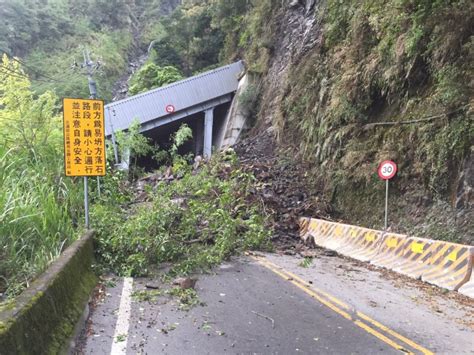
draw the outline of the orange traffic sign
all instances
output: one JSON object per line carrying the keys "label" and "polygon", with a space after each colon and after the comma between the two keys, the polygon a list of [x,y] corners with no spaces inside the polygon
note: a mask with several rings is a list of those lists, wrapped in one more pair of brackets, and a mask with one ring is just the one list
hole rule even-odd
{"label": "orange traffic sign", "polygon": [[104,104],[102,100],[64,98],[63,102],[64,136],[65,170],[66,176],[104,176],[106,169],[104,118]]}

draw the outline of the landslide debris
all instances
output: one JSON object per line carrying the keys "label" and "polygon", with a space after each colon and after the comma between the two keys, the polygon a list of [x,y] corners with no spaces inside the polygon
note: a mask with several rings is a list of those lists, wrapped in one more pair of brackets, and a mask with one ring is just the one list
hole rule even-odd
{"label": "landslide debris", "polygon": [[276,149],[276,144],[272,129],[267,129],[256,132],[236,145],[235,149],[239,158],[240,165],[242,170],[251,174],[256,178],[250,191],[253,200],[261,201],[263,212],[270,221],[273,229],[272,240],[277,249],[284,250],[289,253],[294,249],[300,250],[303,248],[299,240],[299,217],[310,216],[314,218],[330,219],[330,215],[332,211],[331,205],[323,198],[318,186],[310,179],[309,167],[294,158],[291,154],[291,150]]}
{"label": "landslide debris", "polygon": [[[115,188],[114,191],[125,191],[124,195],[114,196],[109,200],[104,199],[93,205],[92,214],[93,227],[97,232],[97,247],[98,259],[105,270],[126,276],[145,276],[154,273],[163,263],[171,263],[170,275],[185,275],[211,267],[232,256],[248,249],[269,249],[272,224],[259,199],[254,198],[253,191],[255,178],[239,166],[235,153],[229,151],[222,154],[218,154],[209,161],[194,164],[182,156],[175,157],[172,166],[165,167],[132,183],[128,183],[118,179],[118,183],[127,187]],[[104,185],[110,185],[111,175]]]}

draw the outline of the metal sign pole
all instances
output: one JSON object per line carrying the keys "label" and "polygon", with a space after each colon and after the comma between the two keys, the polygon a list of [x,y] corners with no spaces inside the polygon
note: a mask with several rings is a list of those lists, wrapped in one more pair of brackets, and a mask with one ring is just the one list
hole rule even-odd
{"label": "metal sign pole", "polygon": [[388,201],[389,185],[389,181],[387,178],[386,183],[386,191],[385,208],[385,226],[384,230],[387,231],[388,225]]}
{"label": "metal sign pole", "polygon": [[98,196],[100,199],[101,195],[101,191],[100,178],[101,177],[97,176],[97,188]]}
{"label": "metal sign pole", "polygon": [[86,175],[84,178],[84,197],[85,215],[85,225],[86,229],[89,229],[90,225],[89,220],[89,208],[88,189],[88,178]]}

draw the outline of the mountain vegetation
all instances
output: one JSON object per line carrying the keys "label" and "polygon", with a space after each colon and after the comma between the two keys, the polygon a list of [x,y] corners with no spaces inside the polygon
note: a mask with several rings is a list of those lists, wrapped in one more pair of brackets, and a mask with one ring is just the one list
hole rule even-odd
{"label": "mountain vegetation", "polygon": [[[405,228],[433,238],[472,243],[472,204],[473,114],[474,3],[467,0],[383,0],[379,1],[249,0],[0,0],[0,207],[0,295],[14,297],[80,234],[83,217],[81,180],[65,178],[62,169],[61,97],[89,97],[87,80],[81,67],[84,50],[89,50],[96,65],[99,96],[109,102],[115,96],[117,80],[130,77],[127,94],[136,94],[239,59],[244,59],[252,84],[244,95],[257,132],[269,129],[274,133],[277,146],[308,166],[307,174],[315,189],[332,203],[334,218],[380,228],[384,187],[375,175],[377,163],[386,158],[398,162],[400,172],[391,185],[393,220],[399,231]],[[100,197],[94,181],[92,185],[93,212],[102,266],[126,275],[138,275],[163,261],[175,261],[177,273],[212,265],[246,247],[268,247],[267,220],[258,209],[258,202],[248,200],[252,177],[239,171],[235,156],[217,158],[198,173],[192,170],[190,157],[180,157],[175,151],[154,153],[181,175],[172,185],[158,184],[148,191],[148,205],[132,209],[128,177],[109,166]],[[138,136],[134,139],[123,137],[123,144],[150,151],[156,148]],[[143,57],[141,68],[130,67],[130,62]],[[176,209],[176,198],[188,205]],[[168,229],[175,230],[177,238],[171,238]]]}

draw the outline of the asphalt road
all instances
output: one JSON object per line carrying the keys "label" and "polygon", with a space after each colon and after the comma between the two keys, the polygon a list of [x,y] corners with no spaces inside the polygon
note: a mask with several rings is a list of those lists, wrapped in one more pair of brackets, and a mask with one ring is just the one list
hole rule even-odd
{"label": "asphalt road", "polygon": [[473,305],[463,304],[442,295],[434,295],[411,284],[397,285],[398,280],[389,280],[379,273],[338,257],[319,257],[307,268],[300,267],[301,257],[267,255],[261,258],[252,256],[235,260],[218,268],[211,274],[199,276],[196,289],[201,304],[187,311],[179,310],[178,299],[168,296],[159,296],[144,300],[136,297],[138,291],[146,289],[145,285],[152,283],[164,290],[169,287],[156,280],[142,279],[118,279],[116,284],[108,283],[104,300],[100,302],[92,314],[86,336],[83,340],[81,352],[86,354],[337,354],[445,353],[450,354],[474,353]]}

